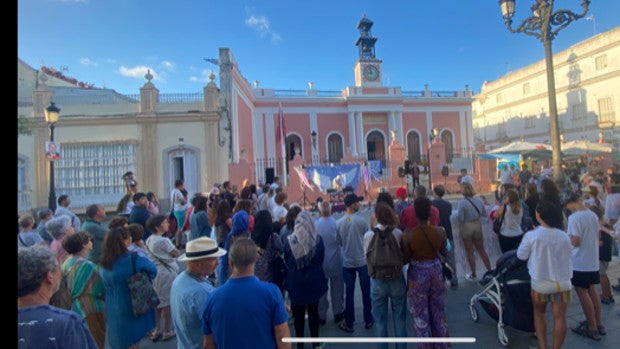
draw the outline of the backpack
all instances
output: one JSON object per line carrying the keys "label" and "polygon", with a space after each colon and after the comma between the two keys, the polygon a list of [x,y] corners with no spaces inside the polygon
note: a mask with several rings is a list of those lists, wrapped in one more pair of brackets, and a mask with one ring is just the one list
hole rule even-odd
{"label": "backpack", "polygon": [[369,276],[375,279],[393,280],[402,277],[403,256],[398,242],[392,233],[393,228],[386,228],[383,232],[377,228],[373,228],[374,234],[369,243],[366,253],[366,257]]}

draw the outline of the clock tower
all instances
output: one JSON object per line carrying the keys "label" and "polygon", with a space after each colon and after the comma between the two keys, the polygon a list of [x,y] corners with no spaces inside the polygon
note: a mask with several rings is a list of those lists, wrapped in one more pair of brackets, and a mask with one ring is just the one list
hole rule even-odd
{"label": "clock tower", "polygon": [[355,44],[358,48],[359,56],[354,68],[355,76],[355,86],[373,86],[375,87],[382,86],[381,69],[381,65],[382,61],[375,58],[375,45],[377,38],[371,35],[371,28],[374,23],[363,14],[362,18],[358,23],[356,28],[360,30],[360,35]]}

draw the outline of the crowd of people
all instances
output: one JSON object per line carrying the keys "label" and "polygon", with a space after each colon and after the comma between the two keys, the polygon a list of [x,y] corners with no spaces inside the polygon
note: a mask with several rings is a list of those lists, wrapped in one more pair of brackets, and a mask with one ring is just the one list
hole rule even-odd
{"label": "crowd of people", "polygon": [[[455,261],[455,239],[462,239],[470,270],[463,278],[477,282],[476,253],[487,270],[492,267],[483,242],[481,218],[489,215],[488,206],[477,194],[466,172],[460,184],[463,198],[454,205],[459,235],[455,237],[451,221],[453,204],[445,199],[445,186],[435,185],[430,194],[424,185],[416,185],[411,199],[404,188],[377,195],[371,219],[359,212],[363,198],[351,193],[343,197],[346,210],[338,219],[332,215],[332,203],[322,200],[313,211],[290,202],[277,177],[272,183],[247,184],[239,193],[229,180],[189,199],[183,180],[177,180],[171,195],[170,214],[161,214],[156,195],[140,192],[132,173],[125,178],[132,208],[126,212],[127,198],[122,197],[116,216],[108,220],[103,205],[93,204],[86,207],[84,223],[69,208],[70,196],[61,194],[57,211],[41,210],[38,222],[31,216],[18,219],[18,322],[20,347],[50,347],[45,343],[53,337],[63,341],[61,347],[110,348],[137,348],[143,338],[161,342],[176,338],[180,348],[236,347],[291,348],[283,337],[305,337],[306,326],[312,338],[320,337],[321,327],[327,323],[330,307],[333,320],[345,334],[356,331],[356,288],[361,291],[363,328],[373,329],[377,337],[450,337],[446,311],[448,288],[459,290]],[[553,318],[553,348],[560,348],[567,333],[566,308],[574,289],[586,319],[570,329],[577,334],[597,341],[607,332],[601,318],[601,304],[614,303],[611,283],[605,274],[620,232],[620,172],[616,168],[606,178],[598,196],[591,196],[597,180],[582,175],[585,185],[579,190],[561,187],[550,178],[521,186],[506,182],[499,189],[493,215],[504,217],[499,236],[501,252],[516,250],[519,258],[528,261],[536,333],[546,333],[546,304],[551,303]],[[127,279],[133,272],[133,264],[149,275],[161,303],[155,309],[140,316],[133,315]],[[389,234],[396,242],[402,260],[395,275],[387,276],[371,272],[378,267],[368,254],[375,236]],[[450,348],[451,343],[419,343],[418,348]],[[442,269],[443,261],[452,266],[453,276],[446,281]],[[538,336],[539,348],[547,348],[547,336]],[[70,335],[62,332],[68,322],[74,329]],[[58,320],[48,324],[41,319],[50,317]],[[314,342],[311,348],[321,348],[324,343]],[[387,349],[387,343],[378,343],[376,348]],[[413,328],[406,329],[409,314]],[[234,334],[243,328],[244,336]],[[387,327],[391,321],[393,333]]]}

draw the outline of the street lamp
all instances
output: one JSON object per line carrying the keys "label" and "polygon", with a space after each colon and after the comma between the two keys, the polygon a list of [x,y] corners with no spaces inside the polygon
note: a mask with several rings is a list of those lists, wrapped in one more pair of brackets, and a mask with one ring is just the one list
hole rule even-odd
{"label": "street lamp", "polygon": [[[60,109],[56,107],[54,102],[51,102],[49,106],[45,110],[45,120],[49,126],[50,132],[50,142],[54,143],[54,133],[55,125],[59,118]],[[49,177],[50,183],[48,204],[48,208],[54,212],[56,208],[55,178],[54,167],[54,159],[49,159],[50,174]]]}
{"label": "street lamp", "polygon": [[533,16],[526,18],[517,28],[513,29],[511,25],[513,16],[515,12],[515,0],[499,0],[500,8],[508,30],[513,33],[523,33],[537,38],[543,42],[545,51],[549,110],[550,131],[552,150],[552,161],[554,178],[556,182],[560,182],[564,179],[561,164],[561,147],[556,97],[553,58],[551,43],[559,31],[563,29],[572,22],[585,16],[588,10],[590,2],[589,0],[582,0],[581,4],[583,11],[580,15],[569,10],[561,9],[554,11],[553,6],[554,0],[536,0],[531,9]]}
{"label": "street lamp", "polygon": [[430,148],[438,134],[438,130],[434,127],[429,134],[429,144],[427,150],[427,155],[428,175],[429,187],[428,189],[432,191],[432,184],[431,169],[430,152]]}
{"label": "street lamp", "polygon": [[316,149],[317,133],[314,129],[311,133],[311,137],[313,146],[313,149]]}

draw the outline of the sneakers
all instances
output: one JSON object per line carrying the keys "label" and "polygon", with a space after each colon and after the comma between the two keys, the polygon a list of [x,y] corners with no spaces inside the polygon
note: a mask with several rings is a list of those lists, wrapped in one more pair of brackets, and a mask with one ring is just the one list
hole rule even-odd
{"label": "sneakers", "polygon": [[467,274],[465,275],[465,279],[469,281],[474,283],[478,281],[477,277],[475,276],[477,275]]}

